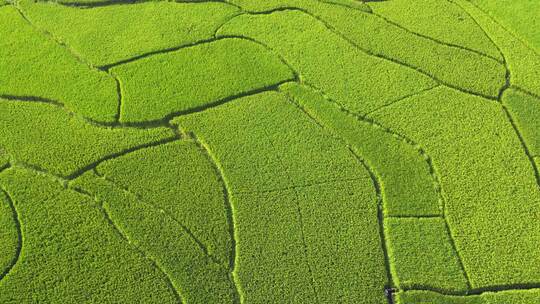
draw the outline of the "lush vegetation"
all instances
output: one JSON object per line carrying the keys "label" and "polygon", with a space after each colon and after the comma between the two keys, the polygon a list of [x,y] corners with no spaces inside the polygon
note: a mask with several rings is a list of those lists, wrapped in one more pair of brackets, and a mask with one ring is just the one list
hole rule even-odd
{"label": "lush vegetation", "polygon": [[0,56],[2,60],[2,67],[0,71],[0,95],[6,95],[22,99],[50,100],[64,105],[72,111],[76,112],[90,119],[107,122],[113,121],[115,117],[118,98],[114,79],[104,72],[93,68],[84,63],[69,50],[38,29],[32,26],[11,4],[0,8]]}
{"label": "lush vegetation", "polygon": [[540,32],[537,16],[540,6],[536,1],[440,0],[268,0],[178,1],[62,0],[56,1],[0,0],[0,303],[278,303],[531,304],[540,303]]}
{"label": "lush vegetation", "polygon": [[230,38],[207,43],[203,43],[171,53],[157,55],[113,68],[111,72],[117,75],[122,84],[123,101],[120,110],[120,122],[126,122],[159,120],[165,117],[176,116],[187,112],[191,112],[229,100],[232,96],[236,96],[260,90],[294,78],[293,73],[277,58],[262,46],[246,39]]}

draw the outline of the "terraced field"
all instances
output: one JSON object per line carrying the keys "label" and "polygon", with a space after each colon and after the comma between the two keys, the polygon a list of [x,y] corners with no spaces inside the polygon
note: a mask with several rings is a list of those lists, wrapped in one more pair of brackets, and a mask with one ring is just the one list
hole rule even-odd
{"label": "terraced field", "polygon": [[135,1],[121,0],[0,0],[0,303],[325,303],[408,304],[540,304],[540,2],[533,0],[221,0]]}

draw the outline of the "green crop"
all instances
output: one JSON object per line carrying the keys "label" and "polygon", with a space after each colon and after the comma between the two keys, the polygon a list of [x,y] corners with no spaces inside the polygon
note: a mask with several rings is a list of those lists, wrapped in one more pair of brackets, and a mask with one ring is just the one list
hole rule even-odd
{"label": "green crop", "polygon": [[48,2],[44,3],[34,3],[25,0],[20,4],[28,18],[39,27],[51,32],[62,41],[68,44],[76,53],[96,66],[106,66],[147,54],[194,43],[213,38],[214,33],[221,24],[237,13],[238,9],[227,4],[216,2],[199,3],[155,2],[147,2],[131,5],[118,5],[85,9],[60,5]]}
{"label": "green crop", "polygon": [[[368,55],[329,29],[322,23],[311,16],[296,10],[285,10],[270,14],[254,15],[244,15],[233,19],[219,30],[217,34],[225,36],[232,35],[245,36],[262,42],[281,55],[290,66],[301,75],[302,80],[317,88],[322,90],[337,100],[343,100],[347,107],[354,111],[365,113],[396,100],[434,85],[434,81],[412,69],[404,67],[390,61]],[[329,48],[319,48],[323,42],[328,44]],[[271,30],[276,24],[282,25],[276,30]],[[363,73],[372,77],[362,77]],[[362,74],[358,73],[361,69]]]}
{"label": "green crop", "polygon": [[247,304],[270,303],[455,304],[540,304],[540,70],[539,1],[527,0],[265,0],[140,0],[0,0],[0,304],[52,303]]}
{"label": "green crop", "polygon": [[[230,259],[231,241],[228,228],[227,209],[230,208],[224,200],[222,186],[211,163],[194,143],[174,142],[163,145],[140,150],[129,154],[103,163],[96,168],[97,172],[121,187],[128,190],[143,201],[150,202],[178,222],[182,223],[192,234],[204,244],[208,254],[213,256],[223,264],[227,264]],[[133,176],[145,177],[133,180]]]}
{"label": "green crop", "polygon": [[104,72],[92,68],[83,63],[72,55],[69,50],[48,39],[41,32],[30,25],[13,6],[2,6],[0,12],[0,55],[2,59],[0,67],[0,96],[16,96],[26,98],[53,100],[63,104],[69,109],[93,120],[109,122],[115,119],[118,100],[115,80]]}
{"label": "green crop", "polygon": [[435,303],[440,304],[505,304],[514,303],[518,304],[525,303],[534,303],[540,298],[540,289],[532,289],[528,290],[516,290],[492,292],[485,292],[478,295],[461,296],[451,295],[444,295],[429,291],[413,291],[401,292],[397,294],[397,304],[407,304],[411,303],[418,304],[431,304]]}
{"label": "green crop", "polygon": [[[330,5],[320,6],[298,10],[291,9],[288,13],[299,15],[297,18],[308,18],[313,16],[310,22],[315,24],[314,29],[326,27],[327,36],[332,33],[345,37],[347,41],[362,52],[375,55],[388,62],[394,61],[412,70],[416,69],[424,74],[430,75],[442,83],[468,91],[494,98],[497,96],[499,87],[505,82],[505,72],[504,65],[496,60],[462,48],[441,44],[424,37],[416,35],[402,28],[379,17],[360,10],[352,10],[342,6]],[[226,27],[220,32],[226,34],[231,33],[248,36],[253,38],[267,40],[252,32],[254,27],[247,25],[248,29],[244,32],[240,27],[234,31]],[[271,26],[263,20],[274,20],[269,17],[250,17],[255,20],[249,22],[259,22],[262,28]],[[422,49],[427,54],[436,54],[427,58],[417,53],[417,49]],[[292,28],[296,24],[309,22],[303,21],[293,22],[294,18],[288,18]],[[302,33],[294,37],[307,37],[308,33]],[[295,58],[291,58],[291,64],[295,67]],[[381,34],[373,37],[373,31]],[[238,21],[245,25],[245,21]],[[288,52],[292,51],[288,47]],[[235,20],[243,20],[239,18]]]}
{"label": "green crop", "polygon": [[[138,251],[143,252],[147,259],[153,261],[154,266],[168,282],[165,286],[175,294],[176,300],[186,301],[190,303],[209,303],[232,302],[235,297],[232,279],[229,275],[229,268],[221,262],[211,257],[204,244],[188,228],[166,209],[162,209],[159,203],[163,204],[168,202],[158,201],[144,201],[127,190],[104,178],[90,172],[73,182],[73,187],[96,196],[97,201],[123,236]],[[182,197],[179,204],[198,203],[204,202]],[[160,231],[160,234],[147,233],[150,231]],[[226,226],[222,225],[221,229],[226,232]],[[196,214],[198,210],[193,210],[191,214]],[[203,227],[191,227],[200,230]],[[208,233],[216,233],[213,231],[204,231]]]}
{"label": "green crop", "polygon": [[424,155],[412,143],[368,119],[352,115],[348,113],[337,105],[319,95],[315,92],[295,84],[287,84],[281,87],[286,92],[291,94],[308,113],[315,117],[322,124],[330,128],[347,142],[356,153],[366,159],[367,163],[372,166],[375,172],[383,182],[381,182],[382,197],[384,201],[385,213],[391,216],[429,216],[441,214],[441,208],[435,182],[430,173],[430,169]]}
{"label": "green crop", "polygon": [[0,193],[0,241],[2,245],[0,248],[0,270],[3,270],[2,276],[4,276],[6,271],[7,271],[13,267],[20,251],[19,243],[20,233],[18,223],[16,218],[17,214],[15,210],[12,202],[3,189]]}
{"label": "green crop", "polygon": [[[540,278],[535,265],[540,264],[540,253],[533,249],[540,240],[539,228],[537,224],[532,225],[540,209],[540,196],[536,179],[530,163],[513,128],[499,103],[446,88],[437,88],[426,94],[418,96],[375,113],[371,117],[382,124],[423,144],[425,150],[433,159],[433,165],[440,178],[444,200],[445,214],[473,288],[505,284],[511,281],[515,284],[536,282]],[[515,262],[530,265],[515,272]],[[515,202],[529,202],[521,205]],[[512,271],[512,278],[506,276]],[[513,248],[508,251],[501,248]]]}
{"label": "green crop", "polygon": [[395,0],[369,3],[373,12],[391,22],[420,35],[437,40],[445,44],[474,51],[491,57],[498,60],[502,60],[501,55],[489,37],[470,15],[451,1],[425,0],[414,1],[402,0]]}
{"label": "green crop", "polygon": [[398,288],[408,290],[420,289],[437,290],[456,292],[465,292],[468,287],[466,278],[459,257],[453,247],[445,222],[442,218],[389,218],[384,220],[385,232],[387,239],[392,273],[396,279],[395,283]]}
{"label": "green crop", "polygon": [[520,131],[532,155],[540,155],[540,101],[536,98],[530,95],[514,89],[509,89],[504,94],[502,100],[503,103],[508,109],[514,119],[517,127]]}
{"label": "green crop", "polygon": [[353,0],[326,0],[316,1],[294,0],[269,0],[262,2],[254,0],[230,0],[229,3],[232,3],[240,7],[245,11],[254,12],[259,12],[263,13],[268,11],[292,8],[298,8],[312,12],[316,12],[322,10],[331,9],[337,6],[342,6],[367,12],[371,12],[371,9],[365,3]]}
{"label": "green crop", "polygon": [[[78,303],[87,301],[97,303],[171,302],[175,299],[164,283],[165,279],[153,266],[151,262],[141,253],[130,249],[130,245],[123,240],[119,232],[114,230],[93,199],[71,190],[65,190],[59,182],[46,176],[19,169],[11,169],[0,177],[0,181],[14,203],[22,229],[23,241],[20,256],[11,270],[3,279],[0,285],[0,303],[26,303],[41,302],[60,303],[64,302]],[[122,297],[116,296],[120,290]],[[49,286],[54,286],[54,292]]]}
{"label": "green crop", "polygon": [[10,162],[10,156],[2,149],[0,149],[0,172],[4,169],[8,167]]}
{"label": "green crop", "polygon": [[[333,10],[324,12],[321,17],[356,45],[370,53],[395,62],[430,76],[444,84],[464,91],[482,95],[493,98],[497,96],[499,88],[505,83],[505,69],[503,64],[495,60],[465,49],[439,43],[431,39],[416,35],[377,16],[357,11],[351,11],[340,7]],[[373,36],[374,31],[380,35]],[[416,52],[423,49],[422,53]]]}
{"label": "green crop", "polygon": [[[275,92],[267,92],[235,100],[218,108],[178,118],[174,120],[185,132],[192,132],[217,160],[222,170],[229,173],[224,177],[230,192],[237,225],[238,278],[247,302],[286,302],[291,299],[298,301],[330,302],[337,297],[351,303],[360,297],[367,303],[379,303],[383,300],[375,287],[384,285],[385,280],[377,229],[377,204],[370,178],[354,155],[283,96]],[[339,263],[327,259],[339,251]],[[370,284],[360,285],[355,283],[359,276]],[[371,231],[363,236],[358,235],[362,231]]]}
{"label": "green crop", "polygon": [[[540,51],[540,31],[537,30],[540,28],[540,21],[538,18],[538,4],[534,1],[519,1],[501,0],[496,2],[485,0],[472,0],[471,2],[475,4],[485,11],[489,15],[495,18],[503,26],[517,36],[524,42],[535,48],[537,52]],[[509,9],[512,13],[508,13]]]}
{"label": "green crop", "polygon": [[132,149],[169,139],[175,136],[169,128],[158,128],[146,130],[140,129],[127,129],[97,126],[80,117],[68,112],[60,106],[48,103],[24,101],[12,101],[0,99],[0,110],[2,114],[2,120],[0,120],[0,145],[11,155],[12,161],[39,168],[64,177],[75,175],[81,170],[105,158],[124,153]]}
{"label": "green crop", "polygon": [[488,35],[498,47],[500,51],[504,56],[506,64],[508,81],[515,86],[529,91],[540,96],[540,85],[538,81],[540,78],[540,54],[536,51],[525,44],[517,37],[510,32],[504,27],[501,26],[499,22],[488,15],[472,3],[466,0],[453,0],[459,5],[479,23]]}
{"label": "green crop", "polygon": [[233,38],[220,40],[195,46],[177,51],[173,53],[161,54],[113,68],[112,72],[117,75],[122,84],[123,100],[119,121],[126,122],[155,120],[172,115],[177,115],[184,112],[195,111],[213,104],[221,102],[231,96],[240,95],[263,89],[294,78],[293,73],[279,59],[257,43],[244,39]]}

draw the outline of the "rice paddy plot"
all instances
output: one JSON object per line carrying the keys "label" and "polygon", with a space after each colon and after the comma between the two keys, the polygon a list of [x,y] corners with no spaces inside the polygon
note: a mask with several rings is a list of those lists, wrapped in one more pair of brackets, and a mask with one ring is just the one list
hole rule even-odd
{"label": "rice paddy plot", "polygon": [[104,122],[110,122],[115,120],[118,98],[115,81],[105,72],[92,68],[77,58],[66,48],[57,43],[39,29],[31,25],[12,5],[0,7],[0,55],[2,59],[0,67],[0,96],[16,98],[27,100],[52,101],[64,105],[69,109],[93,120]]}
{"label": "rice paddy plot", "polygon": [[215,0],[143,1],[121,0],[0,0],[0,304],[71,303],[247,304],[270,303],[457,304],[540,304],[540,62],[538,20],[540,5],[537,1],[435,0]]}
{"label": "rice paddy plot", "polygon": [[48,2],[35,2],[23,0],[20,5],[28,19],[38,27],[52,33],[71,48],[76,53],[95,66],[105,67],[116,64],[149,54],[190,45],[213,38],[213,34],[224,21],[238,13],[237,7],[218,2],[186,3],[179,2],[153,1],[137,3],[130,5],[114,5],[85,9]]}

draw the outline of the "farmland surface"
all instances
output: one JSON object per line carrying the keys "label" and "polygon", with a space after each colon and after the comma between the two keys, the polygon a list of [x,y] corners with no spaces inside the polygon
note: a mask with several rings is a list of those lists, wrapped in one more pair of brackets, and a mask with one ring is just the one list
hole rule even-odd
{"label": "farmland surface", "polygon": [[535,0],[154,0],[0,0],[0,303],[247,303],[484,304],[538,304],[540,298],[540,3]]}

